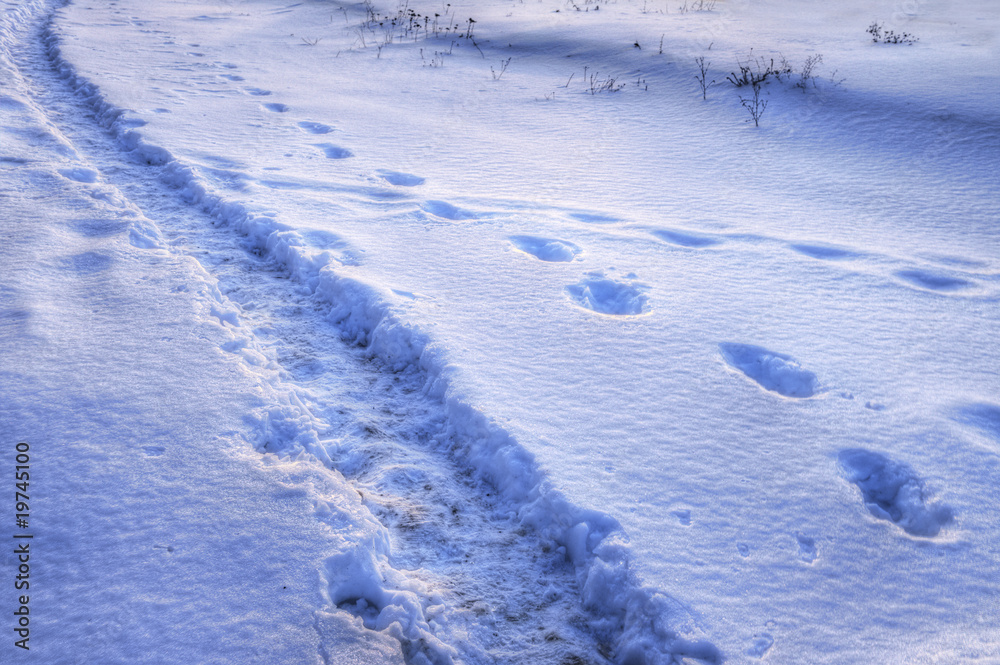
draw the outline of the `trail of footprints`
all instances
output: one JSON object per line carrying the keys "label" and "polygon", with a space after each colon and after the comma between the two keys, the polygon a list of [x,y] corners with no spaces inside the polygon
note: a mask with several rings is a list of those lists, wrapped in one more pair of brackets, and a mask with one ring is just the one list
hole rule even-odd
{"label": "trail of footprints", "polygon": [[[893,524],[914,537],[933,538],[955,518],[951,507],[932,501],[926,493],[923,481],[911,467],[877,452],[859,448],[842,450],[838,457],[841,475],[859,489],[863,505],[872,516]],[[794,357],[751,344],[724,342],[719,345],[719,354],[730,370],[743,375],[765,391],[793,400],[812,398],[823,391],[816,373],[802,367]],[[611,316],[637,316],[648,312],[647,286],[637,282],[634,273],[617,278],[602,271],[591,271],[564,290],[574,304],[593,313]],[[569,263],[582,258],[583,248],[565,239],[530,235],[512,235],[507,240],[520,252],[546,263]],[[906,285],[934,292],[956,292],[971,286],[970,280],[923,268],[897,269],[893,274]],[[698,251],[719,247],[726,241],[725,237],[669,228],[658,228],[648,231],[653,238],[681,250]],[[790,243],[787,249],[811,259],[832,262],[858,260],[865,255],[851,249],[824,244]],[[478,214],[442,200],[426,200],[420,207],[427,214],[450,221],[475,219]],[[1000,408],[980,405],[963,414],[1000,439]],[[798,557],[804,564],[813,564],[821,555],[815,538],[802,533],[794,534]],[[411,188],[424,184],[424,177],[391,170],[379,170],[376,175],[391,186]],[[570,219],[589,224],[616,224],[624,221],[604,213],[569,212]],[[354,154],[348,149],[326,142],[311,144],[331,159],[346,159]],[[298,129],[320,137],[334,132],[331,125],[305,120],[296,122]],[[746,654],[761,657],[774,643],[770,635],[762,634],[755,641]],[[289,113],[290,107],[279,102],[266,102],[261,106],[271,113]],[[736,543],[740,557],[750,557],[752,548],[746,543]],[[243,88],[249,94],[266,98],[271,92],[255,88]],[[691,513],[686,510],[677,515],[683,525],[691,524]],[[865,407],[880,411],[881,405],[868,402]],[[230,81],[240,78],[230,74]]]}
{"label": "trail of footprints", "polygon": [[[894,524],[915,537],[933,538],[954,519],[951,507],[930,500],[924,488],[924,481],[909,466],[876,452],[863,449],[848,449],[840,452],[838,459],[843,478],[859,487],[863,504],[874,517]],[[804,368],[791,356],[758,346],[725,341],[719,345],[720,356],[731,369],[744,375],[764,390],[791,399],[807,399],[821,393],[821,386],[816,374]],[[648,287],[637,282],[634,273],[617,280],[602,271],[590,271],[578,282],[566,287],[565,291],[576,305],[598,314],[614,316],[636,316],[648,312]],[[507,238],[514,248],[543,262],[566,263],[582,258],[583,249],[571,241],[543,236],[514,235]],[[924,268],[897,269],[893,274],[906,285],[934,292],[957,292],[972,286],[971,280]],[[677,248],[697,251],[722,245],[726,238],[677,229],[659,228],[649,231],[654,238]],[[792,243],[787,248],[811,259],[834,262],[861,259],[864,253],[831,245]],[[1000,440],[1000,406],[976,405],[962,412],[960,420],[974,424]],[[477,214],[444,201],[428,200],[421,207],[424,212],[442,219],[457,221],[477,218]],[[812,564],[820,555],[816,539],[802,533],[796,533],[797,556],[803,563]],[[422,177],[389,170],[379,170],[378,175],[389,184],[400,187],[415,187],[425,183]],[[624,220],[605,214],[574,211],[568,215],[573,220],[590,224],[617,224]],[[769,634],[760,634],[747,652],[760,658],[774,642]],[[320,135],[334,131],[329,125],[303,120],[297,124],[304,132]],[[313,144],[334,159],[349,157],[352,152],[329,143]],[[683,525],[691,525],[691,511],[686,510],[675,513]],[[750,545],[738,542],[737,549],[741,557],[750,557]],[[288,112],[288,107],[282,104],[264,104],[271,112]],[[885,407],[868,401],[864,407],[878,411]],[[266,95],[271,93],[254,89],[251,94]]]}
{"label": "trail of footprints", "polygon": [[[156,178],[143,177],[146,166],[120,162],[116,150],[104,148],[103,131],[88,126],[80,143],[99,153],[102,170],[75,168],[58,173],[68,186],[93,192],[102,188],[102,174],[115,173],[112,182],[160,223],[171,246],[196,257],[218,281],[217,297],[208,296],[212,314],[223,328],[249,330],[267,340],[272,356],[288,374],[327,398],[309,405],[328,424],[330,440],[352,444],[336,452],[337,467],[354,483],[367,507],[391,530],[393,562],[416,582],[440,589],[434,610],[448,616],[474,663],[513,663],[508,654],[518,654],[532,662],[570,662],[591,665],[607,662],[607,647],[587,627],[588,618],[577,599],[574,572],[564,555],[541,544],[533,532],[512,522],[496,492],[433,442],[451,437],[440,403],[424,393],[422,374],[384,371],[330,326],[324,308],[308,296],[289,290],[286,272],[273,261],[260,257],[245,240],[234,245],[229,235],[204,233],[213,226],[199,214],[190,214],[163,197]],[[85,239],[108,239],[128,233],[131,224],[116,211],[116,216],[80,216],[67,229]],[[85,277],[96,276],[112,267],[114,256],[96,249],[59,258],[59,269]],[[271,362],[240,337],[219,347],[254,366]],[[373,630],[381,629],[371,621],[379,612],[362,597],[339,602],[340,608],[356,614]],[[407,662],[441,662],[425,644],[399,637]],[[307,232],[307,240],[333,246],[341,241],[333,234],[315,230]],[[142,446],[141,453],[150,459],[164,455],[165,446]],[[176,290],[209,290],[206,284],[185,282]],[[386,172],[384,176],[416,184],[409,174]]]}
{"label": "trail of footprints", "polygon": [[[859,488],[864,507],[875,517],[893,524],[912,536],[935,538],[955,517],[951,507],[930,500],[922,480],[911,467],[872,450],[858,449],[841,450],[838,460],[842,476]],[[719,344],[719,355],[730,369],[745,376],[765,391],[794,400],[811,398],[823,392],[818,377],[791,356],[751,344],[725,342]],[[564,290],[574,304],[593,313],[611,316],[637,316],[648,312],[647,286],[636,281],[636,275],[630,273],[619,279],[600,271],[591,271]],[[546,263],[568,263],[582,258],[583,248],[565,239],[530,235],[511,235],[507,240],[520,252]],[[974,285],[972,280],[925,268],[902,268],[891,273],[906,286],[941,293],[960,292]],[[701,251],[723,245],[726,237],[669,228],[658,228],[648,231],[656,239],[681,250]],[[800,255],[820,261],[841,262],[862,259],[865,253],[828,244],[788,243],[787,248]],[[962,412],[960,420],[972,423],[1000,440],[1000,407],[977,405]],[[478,214],[441,200],[426,200],[420,209],[437,218],[453,221],[475,219]],[[390,185],[409,188],[424,185],[424,177],[390,170],[378,170],[377,175]],[[821,556],[815,538],[796,532],[797,557],[804,563],[812,564]],[[589,224],[618,224],[625,220],[602,213],[579,211],[567,214],[572,220]],[[329,143],[312,144],[333,160],[353,156],[349,150]],[[313,135],[326,135],[335,130],[327,124],[301,120],[296,126]],[[766,633],[757,638],[747,655],[762,656],[774,641]],[[266,103],[262,105],[269,112],[284,113],[291,109],[280,103]],[[691,525],[691,513],[688,509],[677,514],[682,525]],[[750,545],[738,542],[737,550],[743,558],[750,556]],[[246,87],[249,95],[268,96],[269,91]],[[877,411],[885,407],[868,401],[864,407]]]}
{"label": "trail of footprints", "polygon": [[[911,466],[875,451],[859,448],[840,450],[837,461],[842,478],[857,487],[863,507],[875,518],[891,524],[915,538],[935,538],[955,519],[954,509],[931,498],[923,480]],[[824,391],[816,374],[804,367],[792,356],[755,345],[725,341],[717,346],[721,359],[732,372],[754,382],[761,390],[791,400],[811,399]],[[636,317],[649,312],[648,286],[638,282],[634,273],[618,277],[602,271],[589,271],[577,282],[565,287],[565,292],[575,305],[594,314],[617,317]],[[963,271],[912,266],[891,268],[887,272],[902,286],[939,294],[962,294],[975,288],[976,282]],[[512,235],[506,239],[516,250],[545,263],[570,263],[583,257],[584,249],[565,239],[531,235]],[[720,234],[708,234],[673,228],[647,229],[651,237],[679,251],[710,251],[724,245],[730,238]],[[956,411],[954,420],[969,425],[1000,445],[1000,407],[989,404],[973,404]],[[845,263],[870,260],[872,256],[854,249],[825,244],[785,243],[787,249],[808,259],[833,263]],[[424,213],[443,220],[458,221],[477,219],[477,213],[442,200],[426,200],[419,207]],[[802,532],[793,533],[794,557],[810,566],[822,557],[817,539]],[[66,269],[90,274],[107,268],[103,255],[87,253],[67,258]],[[380,179],[393,187],[414,188],[424,184],[425,178],[407,173],[385,169],[375,172]],[[612,215],[587,211],[567,212],[570,221],[599,225],[616,225],[626,221]],[[329,159],[339,160],[353,157],[351,150],[329,142],[311,143]],[[761,632],[745,652],[750,657],[761,658],[773,645],[772,635]],[[304,119],[295,124],[302,132],[319,137],[335,132],[333,126]],[[86,169],[68,169],[61,172],[65,178],[81,183],[94,183],[97,173]],[[99,223],[81,223],[80,233],[98,236],[119,231]],[[293,110],[282,102],[262,101],[260,107],[268,113],[287,114]],[[268,90],[245,85],[240,91],[253,97],[268,98],[273,94]],[[689,509],[673,511],[681,526],[691,526],[693,513]],[[735,547],[740,558],[752,557],[753,551],[748,543],[738,542]],[[243,83],[244,77],[226,72],[217,76],[229,82]],[[868,401],[864,407],[879,412],[884,406]]]}
{"label": "trail of footprints", "polygon": [[[909,466],[876,452],[860,448],[844,449],[837,455],[842,477],[859,487],[864,505],[874,517],[893,523],[911,535],[926,538],[933,538],[953,520],[954,514],[950,507],[931,500],[922,478]],[[743,374],[765,390],[791,399],[806,399],[819,394],[822,388],[816,374],[802,367],[793,357],[758,346],[735,343],[723,343],[718,346],[723,359],[730,368]],[[1000,409],[986,405],[979,405],[962,414],[976,413],[972,418],[980,428],[983,421],[996,425],[1000,433]],[[807,563],[811,563],[819,557],[815,540],[803,534],[796,534],[800,558]],[[870,402],[864,406],[874,410],[882,410]],[[985,418],[978,417],[985,412]]]}
{"label": "trail of footprints", "polygon": [[[853,448],[840,451],[837,458],[840,475],[858,489],[862,505],[876,519],[884,521],[917,538],[935,538],[954,521],[955,513],[951,507],[933,499],[923,478],[909,465],[872,450]],[[755,345],[724,341],[718,347],[720,357],[729,369],[751,381],[764,391],[792,400],[809,399],[824,393],[823,386],[815,373],[805,368],[792,356]],[[634,316],[646,311],[647,300],[643,286],[634,282],[635,275],[629,274],[625,280],[614,279],[601,272],[590,272],[577,284],[566,287],[567,292],[577,305],[601,314]],[[542,236],[514,235],[507,238],[514,248],[543,262],[562,263],[575,261],[584,252],[579,246],[566,240]],[[941,293],[960,291],[973,285],[970,280],[924,268],[896,270],[893,274],[907,286]],[[977,404],[961,408],[954,416],[955,421],[972,426],[1000,444],[1000,407],[988,404]],[[726,239],[677,229],[654,229],[648,232],[655,238],[680,249],[698,251],[722,245]],[[823,261],[850,261],[865,256],[860,252],[830,245],[794,243],[787,247],[800,255]],[[817,538],[797,531],[794,535],[794,556],[804,564],[811,565],[822,557]],[[761,658],[774,643],[771,634],[764,633],[756,636],[746,655]],[[607,224],[619,221],[608,216],[573,213],[571,219],[588,223]],[[693,518],[690,509],[672,512],[682,526],[690,526]],[[735,547],[740,557],[751,557],[750,544],[738,542]],[[863,407],[873,411],[884,410],[883,404],[867,401]]]}
{"label": "trail of footprints", "polygon": [[[840,450],[837,460],[843,479],[857,487],[863,507],[875,518],[894,525],[906,533],[919,538],[935,538],[956,518],[952,508],[929,497],[924,481],[912,467],[878,452],[861,448]],[[718,345],[721,359],[736,374],[741,374],[765,391],[792,400],[808,399],[822,393],[822,386],[816,374],[802,367],[794,357],[750,344],[724,342]],[[616,316],[637,316],[648,311],[647,287],[637,282],[633,273],[618,279],[598,271],[586,273],[579,282],[565,288],[574,304],[598,314]],[[507,239],[517,250],[545,263],[569,263],[582,258],[583,248],[567,240],[541,236],[513,235]],[[975,286],[972,280],[954,273],[923,268],[903,268],[892,273],[905,284],[918,289],[940,293],[962,292]],[[954,421],[970,426],[1000,447],[1000,405],[982,403],[963,406],[953,413]],[[723,245],[725,238],[675,229],[653,229],[649,233],[658,240],[681,249],[699,251]],[[836,262],[860,259],[864,254],[850,249],[826,245],[789,243],[791,251],[815,260]],[[101,252],[86,252],[63,258],[62,268],[85,276],[108,270],[112,259]],[[86,238],[102,238],[125,233],[128,224],[119,219],[94,218],[79,219],[73,230]],[[443,201],[430,200],[422,205],[425,213],[451,220],[473,219],[476,214]],[[796,556],[805,564],[812,564],[822,556],[815,538],[803,533],[794,533]],[[417,175],[382,169],[376,174],[391,186],[408,188],[421,186],[426,181]],[[58,171],[64,178],[84,186],[95,184],[100,174],[90,168],[69,168]],[[760,632],[745,653],[759,659],[773,646],[773,636]],[[576,221],[595,224],[611,224],[623,221],[603,214],[575,212],[568,215]],[[305,133],[319,136],[333,133],[332,126],[312,121],[301,121],[296,124]],[[334,160],[353,156],[349,150],[329,143],[312,144]],[[385,513],[381,516],[389,522],[403,518],[375,499],[369,506]],[[16,168],[29,163],[25,159],[0,155],[0,165]],[[672,512],[682,526],[691,526],[693,513],[687,509]],[[270,113],[288,113],[291,109],[282,103],[266,103],[261,106]],[[753,554],[749,543],[736,543],[737,554],[745,559]],[[271,96],[271,91],[246,86],[244,93],[259,97]],[[143,449],[148,456],[159,456],[164,448],[152,446]],[[245,79],[234,74],[222,74],[227,81],[241,82]],[[868,402],[865,407],[880,411],[881,405]],[[336,237],[322,239],[328,246],[336,242]],[[405,534],[414,527],[406,525],[398,527]],[[430,492],[432,484],[421,485]],[[373,484],[378,487],[377,473]]]}
{"label": "trail of footprints", "polygon": [[[862,505],[873,517],[893,525],[913,537],[930,539],[936,537],[955,520],[952,508],[932,498],[922,477],[909,465],[872,450],[853,448],[840,451],[837,459],[840,475],[858,489]],[[823,386],[815,373],[805,368],[792,356],[755,345],[724,341],[718,347],[720,357],[731,371],[751,381],[764,391],[791,400],[809,399],[824,393]],[[633,316],[646,312],[647,300],[643,286],[634,282],[635,275],[629,274],[625,280],[614,279],[601,272],[590,272],[579,282],[565,289],[576,305],[600,314]],[[512,235],[507,238],[514,248],[543,262],[558,263],[572,262],[582,256],[583,248],[566,240],[544,236]],[[973,285],[969,280],[923,268],[897,269],[893,274],[907,286],[942,293],[960,291]],[[727,238],[680,230],[660,228],[648,231],[654,238],[684,251],[700,251],[722,245]],[[955,420],[973,427],[1000,443],[1000,406],[978,404],[963,408],[955,414]],[[830,245],[793,243],[787,246],[794,252],[812,259],[834,262],[863,258],[862,252]],[[812,565],[822,557],[818,538],[796,531],[791,551],[803,564]],[[773,637],[763,632],[757,636],[745,654],[759,659],[772,647]],[[571,219],[591,224],[608,224],[620,221],[606,215],[573,213]],[[693,513],[687,509],[672,512],[681,526],[691,526]],[[749,558],[753,551],[748,543],[738,542],[735,547],[740,558]],[[869,410],[882,411],[883,405],[869,401],[863,405]]]}
{"label": "trail of footprints", "polygon": [[[564,289],[574,304],[597,314],[615,316],[637,316],[649,312],[648,287],[635,281],[635,275],[628,275],[623,279],[617,279],[599,272],[589,272],[578,282]],[[888,274],[901,285],[927,292],[960,295],[974,290],[978,285],[971,277],[959,271],[910,266],[890,269]],[[569,262],[581,257],[582,249],[568,240],[515,234],[507,239],[518,250],[546,262]],[[647,231],[653,238],[678,249],[698,251],[720,247],[730,239],[724,235],[700,233],[678,228],[654,228]],[[852,249],[828,244],[791,242],[784,245],[793,252],[811,259],[827,262],[847,262],[871,259],[872,255]],[[420,209],[435,218],[449,221],[477,220],[478,213],[441,200],[425,200]],[[571,220],[588,224],[603,225],[621,224],[627,220],[602,212],[577,210],[566,213]],[[383,169],[376,174],[391,186],[409,188],[424,184],[425,179],[416,175]],[[310,144],[332,160],[347,159],[355,155],[350,149],[328,142]],[[334,128],[324,123],[305,120],[295,123],[303,132],[319,136],[332,133]],[[276,102],[261,102],[261,107],[269,113],[284,114],[292,110],[287,104]],[[258,97],[270,97],[272,91],[245,85],[241,90],[245,94]],[[245,82],[244,77],[231,73],[216,75],[230,82]],[[220,68],[235,69],[236,65],[216,63]],[[778,364],[781,358],[773,355],[772,362]],[[770,380],[781,381],[775,375]]]}

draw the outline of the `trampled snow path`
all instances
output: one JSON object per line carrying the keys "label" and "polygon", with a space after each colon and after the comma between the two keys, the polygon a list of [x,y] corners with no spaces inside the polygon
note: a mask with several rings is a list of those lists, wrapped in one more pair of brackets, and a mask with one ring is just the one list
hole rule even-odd
{"label": "trampled snow path", "polygon": [[[398,640],[407,663],[596,663],[645,655],[654,660],[686,655],[713,663],[720,656],[709,643],[684,640],[671,630],[642,628],[642,621],[666,619],[691,631],[691,620],[681,606],[662,598],[647,608],[627,607],[637,645],[620,648],[626,608],[608,610],[592,597],[589,612],[582,610],[577,577],[596,541],[587,544],[588,530],[606,537],[616,530],[612,520],[590,513],[588,527],[553,537],[552,526],[518,518],[523,506],[501,496],[480,470],[462,460],[468,436],[495,437],[495,433],[457,422],[425,373],[413,367],[393,368],[361,347],[342,341],[343,331],[331,323],[329,298],[296,280],[258,245],[226,228],[218,228],[219,216],[185,202],[175,187],[177,165],[150,147],[129,155],[107,125],[116,119],[101,110],[60,61],[40,2],[11,53],[37,105],[90,166],[61,170],[66,180],[112,188],[154,224],[172,252],[193,256],[216,281],[222,295],[209,313],[236,336],[219,348],[240,358],[248,373],[277,369],[289,399],[247,415],[259,431],[258,450],[283,455],[313,454],[348,478],[368,508],[389,531],[389,547],[369,542],[372,551],[333,556],[320,571],[328,603],[359,617],[367,628],[386,631]],[[573,245],[528,239],[521,246],[541,258],[572,256]],[[608,280],[594,279],[580,283],[590,298],[583,305],[598,309],[610,301],[600,295]],[[614,583],[626,586],[624,561],[608,560]],[[514,450],[512,464],[532,477],[531,459]],[[432,214],[457,215],[445,202],[429,202]],[[386,180],[405,186],[415,184],[407,174],[387,173]],[[338,519],[336,510],[317,508],[319,521]],[[332,158],[348,154],[329,144],[317,144]],[[320,649],[326,662],[338,662],[338,653]],[[534,501],[553,501],[552,497],[534,495]],[[283,112],[277,103],[267,110]]]}
{"label": "trampled snow path", "polygon": [[[350,621],[317,610],[315,564],[339,549],[342,537],[357,537],[377,526],[351,489],[320,465],[261,456],[247,446],[241,415],[278,396],[267,374],[250,375],[218,349],[235,338],[210,312],[222,303],[221,295],[195,260],[159,249],[160,234],[120,192],[108,184],[40,109],[8,55],[15,32],[9,19],[25,18],[24,6],[0,17],[0,197],[5,235],[0,251],[0,426],[4,441],[0,470],[4,478],[14,479],[14,441],[29,445],[30,477],[20,478],[30,500],[29,523],[14,535],[32,534],[28,563],[5,546],[0,561],[4,576],[23,575],[19,590],[5,583],[5,615],[16,592],[30,607],[30,626],[18,635],[8,619],[5,632],[24,644],[4,639],[0,661],[60,665],[74,663],[196,662],[205,664],[318,662],[319,631],[328,650],[343,652],[349,662],[396,664],[390,638],[359,641]],[[318,503],[331,503],[342,519],[334,530],[311,515]],[[8,545],[14,517],[7,512],[3,532]]]}

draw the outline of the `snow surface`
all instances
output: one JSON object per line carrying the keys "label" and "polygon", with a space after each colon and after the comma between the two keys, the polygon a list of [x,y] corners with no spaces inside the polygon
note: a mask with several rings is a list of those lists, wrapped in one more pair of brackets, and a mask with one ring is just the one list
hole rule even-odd
{"label": "snow surface", "polygon": [[[1000,7],[988,0],[893,2],[601,2],[345,4],[331,2],[82,0],[70,3],[4,3],[1,168],[9,242],[3,246],[3,427],[39,451],[37,542],[53,553],[41,556],[36,662],[244,662],[863,663],[1000,662],[1000,501],[1000,375],[994,343],[1000,330],[1000,167]],[[768,106],[756,129],[727,79],[741,62],[780,64],[784,56],[795,71],[762,87]],[[874,20],[920,37],[916,44],[873,44],[865,30]],[[800,76],[804,61],[822,53],[814,80]],[[696,80],[698,56],[708,64],[706,99]]]}

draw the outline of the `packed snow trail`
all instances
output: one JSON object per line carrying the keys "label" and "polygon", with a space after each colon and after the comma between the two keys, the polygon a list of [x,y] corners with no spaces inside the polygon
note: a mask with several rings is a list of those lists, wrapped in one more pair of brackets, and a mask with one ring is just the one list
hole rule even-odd
{"label": "packed snow trail", "polygon": [[[345,481],[318,463],[285,461],[251,450],[243,415],[283,396],[274,366],[252,375],[221,348],[243,339],[211,315],[226,303],[213,281],[192,258],[165,250],[156,227],[58,127],[8,58],[19,18],[31,18],[20,6],[0,19],[0,201],[5,239],[0,245],[0,473],[10,489],[15,479],[15,443],[26,443],[28,475],[21,477],[30,508],[27,524],[16,530],[5,508],[2,553],[4,630],[0,661],[42,665],[164,663],[295,665],[318,662],[320,648],[341,654],[343,663],[400,665],[398,641],[377,635],[362,638],[350,617],[317,611],[316,566],[347,543],[377,534],[381,528]],[[14,598],[26,598],[29,624],[22,635],[13,631]],[[10,532],[31,535],[29,555],[16,555]],[[326,513],[341,518],[328,526],[314,517],[317,505],[328,505]],[[14,573],[27,565],[20,588],[14,590]]]}
{"label": "packed snow trail", "polygon": [[[129,156],[129,128],[61,58],[47,17],[39,16],[12,53],[38,105],[93,167],[64,170],[64,177],[82,183],[103,182],[121,192],[162,235],[171,252],[195,257],[217,282],[219,300],[208,309],[218,326],[237,333],[218,348],[235,356],[249,374],[279,370],[282,400],[254,411],[258,449],[284,457],[314,456],[348,477],[367,507],[387,529],[388,540],[364,538],[353,549],[329,558],[321,569],[324,599],[333,607],[355,614],[367,628],[397,637],[407,663],[513,663],[518,662],[589,663],[643,659],[653,662],[685,656],[716,662],[719,653],[707,642],[686,639],[673,630],[647,633],[642,623],[668,619],[690,635],[695,625],[679,603],[630,587],[627,558],[613,545],[618,527],[608,517],[569,506],[546,485],[529,456],[472,410],[443,400],[441,383],[395,350],[385,357],[342,341],[344,330],[329,325],[329,309],[360,304],[339,302],[313,285],[289,279],[288,270],[257,242],[214,227],[228,214],[185,203],[164,181],[176,183],[185,171],[161,149],[143,144]],[[584,612],[576,585],[596,559],[602,568]],[[321,522],[343,520],[320,500],[315,511]],[[468,452],[497,458],[478,468],[465,459]],[[325,661],[338,662],[338,652],[320,643]],[[602,545],[604,562],[592,552]],[[536,486],[519,485],[533,478]]]}

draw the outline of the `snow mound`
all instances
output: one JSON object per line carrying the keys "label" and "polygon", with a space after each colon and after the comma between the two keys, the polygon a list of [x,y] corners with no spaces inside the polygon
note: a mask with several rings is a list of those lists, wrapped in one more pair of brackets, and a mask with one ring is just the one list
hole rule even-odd
{"label": "snow mound", "polygon": [[321,592],[329,606],[345,610],[360,618],[368,630],[384,631],[401,642],[407,662],[441,665],[451,665],[457,661],[457,650],[438,639],[426,617],[432,602],[439,605],[441,598],[430,594],[417,583],[390,567],[387,562],[388,544],[385,539],[379,539],[355,550],[330,557],[325,563],[321,576],[324,583]]}
{"label": "snow mound", "polygon": [[582,307],[602,314],[619,315],[639,315],[645,311],[648,298],[636,286],[616,281],[602,276],[593,275],[584,279],[577,284],[565,287],[567,291],[575,302]]}
{"label": "snow mound", "polygon": [[923,482],[908,465],[894,461],[878,453],[863,449],[847,449],[840,452],[838,458],[846,478],[860,488],[865,505],[874,516],[895,523],[913,536],[934,537],[953,519],[953,512],[950,507],[940,504],[928,504],[923,487]]}
{"label": "snow mound", "polygon": [[512,244],[518,249],[543,261],[552,262],[570,262],[581,252],[580,248],[572,243],[566,241],[523,235],[509,237]]}
{"label": "snow mound", "polygon": [[718,346],[727,364],[743,373],[767,390],[789,397],[798,398],[812,397],[818,390],[818,381],[815,374],[802,368],[791,356],[774,352],[759,346],[735,343],[723,343]]}

